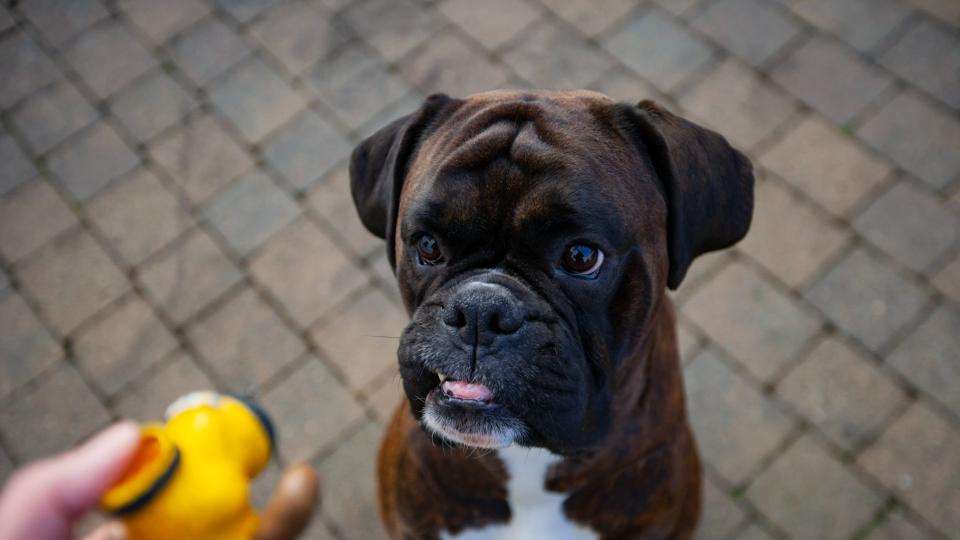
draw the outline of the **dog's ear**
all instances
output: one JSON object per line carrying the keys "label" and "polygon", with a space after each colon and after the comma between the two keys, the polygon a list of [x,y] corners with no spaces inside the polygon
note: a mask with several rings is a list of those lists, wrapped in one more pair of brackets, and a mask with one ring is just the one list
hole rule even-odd
{"label": "dog's ear", "polygon": [[428,97],[418,111],[396,120],[361,142],[352,152],[350,162],[351,193],[360,218],[365,228],[375,235],[386,240],[388,248],[388,256],[391,266],[395,265],[393,243],[400,193],[410,164],[414,157],[419,143],[435,128],[438,119],[454,100],[443,94],[435,94]]}
{"label": "dog's ear", "polygon": [[634,142],[645,149],[663,186],[667,204],[667,220],[669,271],[667,282],[669,288],[676,289],[682,281],[693,259],[701,254],[731,246],[744,237],[750,225],[753,207],[753,175],[751,161],[728,143],[724,137],[664,110],[651,101],[643,100],[637,106],[617,105],[622,128]]}

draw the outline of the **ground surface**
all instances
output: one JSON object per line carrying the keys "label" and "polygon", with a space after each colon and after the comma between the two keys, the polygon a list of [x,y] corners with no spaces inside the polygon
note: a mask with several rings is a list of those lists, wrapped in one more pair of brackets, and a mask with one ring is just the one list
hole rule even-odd
{"label": "ground surface", "polygon": [[16,464],[72,445],[117,417],[157,418],[170,399],[197,386],[255,394],[280,422],[282,459],[310,459],[325,475],[326,504],[309,538],[375,539],[381,536],[373,502],[372,460],[385,417],[400,395],[392,351],[405,320],[380,242],[362,230],[351,206],[344,163],[353,143],[437,90],[459,95],[496,87],[588,87],[630,102],[649,97],[721,131],[755,160],[759,178],[753,232],[735,251],[700,259],[677,295],[690,410],[709,469],[702,538],[935,538],[960,534],[960,127],[960,4],[955,0],[660,0],[656,1],[480,0],[157,1],[25,0],[0,10],[0,477]]}

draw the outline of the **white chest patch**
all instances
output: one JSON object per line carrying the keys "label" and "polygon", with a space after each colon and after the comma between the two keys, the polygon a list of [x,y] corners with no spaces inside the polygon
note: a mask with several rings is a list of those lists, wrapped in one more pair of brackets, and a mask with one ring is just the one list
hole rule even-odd
{"label": "white chest patch", "polygon": [[565,495],[546,491],[544,485],[547,468],[561,458],[544,449],[529,449],[514,445],[497,451],[499,456],[506,466],[509,475],[508,486],[508,500],[511,510],[511,519],[509,523],[488,526],[480,529],[469,529],[455,535],[441,534],[441,540],[520,540],[549,538],[553,540],[595,540],[599,537],[587,528],[578,525],[567,519],[562,510]]}

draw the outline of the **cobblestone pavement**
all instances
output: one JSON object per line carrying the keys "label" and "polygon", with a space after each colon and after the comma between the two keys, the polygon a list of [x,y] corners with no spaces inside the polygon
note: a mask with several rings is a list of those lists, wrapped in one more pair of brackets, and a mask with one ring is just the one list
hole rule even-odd
{"label": "cobblestone pavement", "polygon": [[71,446],[117,417],[158,418],[165,404],[185,390],[206,387],[255,394],[279,421],[281,460],[310,459],[324,475],[326,500],[309,539],[381,539],[375,513],[372,462],[384,421],[400,394],[393,353],[405,318],[381,243],[363,230],[350,203],[345,160],[354,143],[436,90],[461,95],[498,87],[588,87],[630,102],[649,97],[717,129],[750,154],[758,168],[756,216],[751,233],[735,250],[699,259],[676,296],[691,415],[707,465],[706,506],[700,538],[897,539],[960,537],[960,3],[955,0],[576,0],[21,0],[0,6],[0,474],[23,462]]}

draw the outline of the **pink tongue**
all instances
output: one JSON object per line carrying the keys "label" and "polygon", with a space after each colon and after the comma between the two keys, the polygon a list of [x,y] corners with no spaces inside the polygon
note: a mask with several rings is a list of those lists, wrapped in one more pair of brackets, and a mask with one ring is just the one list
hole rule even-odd
{"label": "pink tongue", "polygon": [[490,401],[493,397],[492,391],[482,384],[475,384],[462,381],[457,381],[447,380],[442,383],[442,389],[446,392],[455,397],[460,399],[478,401]]}

